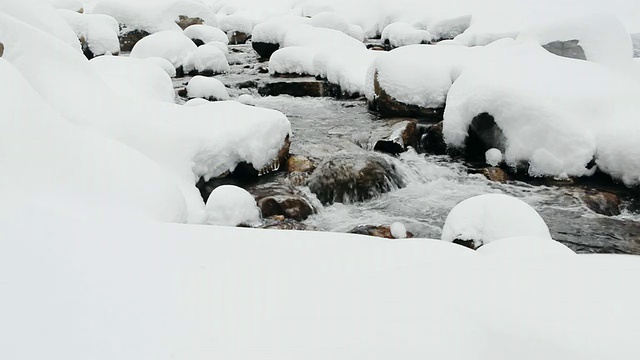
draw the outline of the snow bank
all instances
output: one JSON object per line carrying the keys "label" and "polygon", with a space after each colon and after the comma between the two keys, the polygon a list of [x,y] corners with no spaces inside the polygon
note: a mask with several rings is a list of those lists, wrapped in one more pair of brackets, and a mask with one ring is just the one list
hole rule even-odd
{"label": "snow bank", "polygon": [[245,190],[236,186],[228,185],[224,185],[214,189],[207,201],[206,206],[206,223],[211,225],[228,226],[232,226],[245,225],[250,226],[260,224],[260,211],[253,196]]}
{"label": "snow bank", "polygon": [[227,89],[221,81],[215,78],[200,76],[194,76],[189,82],[187,86],[187,93],[189,98],[202,98],[213,101],[218,100],[226,100],[230,99]]}
{"label": "snow bank", "polygon": [[83,12],[83,5],[82,1],[78,0],[48,0],[53,6],[56,9],[61,9],[70,10],[76,12]]}
{"label": "snow bank", "polygon": [[480,254],[511,259],[518,258],[534,258],[547,259],[559,257],[568,257],[577,255],[573,251],[564,245],[556,241],[550,240],[549,238],[528,236],[521,236],[502,239],[492,242],[481,247],[477,250]]}
{"label": "snow bank", "polygon": [[115,19],[107,15],[93,14],[87,15],[72,11],[63,9],[57,11],[74,31],[79,39],[84,42],[93,55],[97,56],[107,54],[119,55],[120,50],[120,45],[118,37],[119,25]]}
{"label": "snow bank", "polygon": [[451,242],[455,240],[472,241],[475,248],[502,239],[521,236],[527,236],[551,239],[549,230],[544,221],[532,207],[518,199],[507,195],[497,194],[487,194],[470,198],[461,202],[452,209],[446,219],[442,232],[441,240]]}
{"label": "snow bank", "polygon": [[219,46],[212,44],[205,44],[194,50],[185,60],[184,71],[188,73],[194,70],[200,73],[210,72],[214,74],[224,73],[229,71],[230,67],[227,60],[227,55],[221,50]]}
{"label": "snow bank", "polygon": [[227,35],[221,30],[217,28],[211,26],[203,25],[196,25],[198,24],[187,27],[184,31],[184,35],[193,40],[199,40],[204,44],[215,41],[221,42],[227,45],[229,41]]}
{"label": "snow bank", "polygon": [[386,26],[382,32],[382,39],[386,44],[387,42],[394,48],[415,44],[422,44],[427,43],[433,40],[433,36],[426,30],[419,30],[415,28],[410,24],[401,22],[396,22]]}
{"label": "snow bank", "polygon": [[179,32],[171,31],[161,31],[145,37],[136,43],[131,52],[130,56],[136,58],[160,57],[169,61],[177,68],[185,65],[187,57],[198,48],[188,37]]}
{"label": "snow bank", "polygon": [[114,92],[126,97],[134,99],[145,99],[161,101],[173,103],[175,97],[175,93],[171,79],[167,72],[160,67],[143,60],[129,57],[103,56],[91,60],[90,63],[95,71],[102,79]]}

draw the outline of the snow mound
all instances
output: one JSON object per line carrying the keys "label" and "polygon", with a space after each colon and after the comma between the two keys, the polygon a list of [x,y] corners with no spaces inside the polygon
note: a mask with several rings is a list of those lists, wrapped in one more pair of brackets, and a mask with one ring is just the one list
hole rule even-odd
{"label": "snow mound", "polygon": [[119,27],[117,21],[110,16],[98,14],[81,14],[77,12],[63,9],[57,11],[75,32],[77,36],[83,43],[83,51],[85,46],[95,56],[107,54],[119,55],[120,50],[120,45],[118,37]]}
{"label": "snow mound", "polygon": [[291,29],[295,29],[300,25],[305,23],[305,19],[297,16],[283,16],[270,19],[270,20],[259,23],[253,28],[252,35],[252,42],[257,42],[284,45],[284,40],[285,36]]}
{"label": "snow mound", "polygon": [[198,47],[191,53],[185,61],[184,69],[187,74],[193,70],[199,73],[209,73],[216,74],[228,72],[230,69],[227,59],[226,54],[221,50],[219,46],[211,44],[205,44],[205,45]]}
{"label": "snow mound", "polygon": [[221,30],[217,28],[211,26],[203,25],[196,25],[198,24],[187,27],[184,31],[184,35],[193,40],[198,40],[204,44],[215,41],[221,42],[227,45],[229,41],[227,35]]}
{"label": "snow mound", "polygon": [[228,226],[248,225],[249,226],[260,224],[260,211],[253,196],[245,190],[236,186],[228,185],[222,185],[213,190],[208,199],[206,205],[206,223],[211,225]]}
{"label": "snow mound", "polygon": [[344,33],[354,38],[359,41],[364,41],[364,32],[360,26],[350,24],[344,17],[337,13],[333,12],[321,12],[314,15],[307,23],[315,27],[333,29]]}
{"label": "snow mound", "polygon": [[191,107],[203,105],[210,103],[210,101],[202,98],[194,98],[187,101],[182,105],[184,106]]}
{"label": "snow mound", "polygon": [[485,159],[487,164],[493,166],[498,166],[503,160],[503,156],[502,152],[498,149],[494,148],[487,150],[485,154]]}
{"label": "snow mound", "polygon": [[389,43],[391,47],[396,48],[408,45],[417,44],[424,44],[432,41],[433,37],[427,30],[418,30],[408,23],[396,22],[386,26],[382,32],[382,39],[385,43]]}
{"label": "snow mound", "polygon": [[215,46],[216,47],[221,50],[224,55],[228,58],[229,52],[228,45],[225,44],[225,43],[217,41],[213,41],[206,44],[205,45]]}
{"label": "snow mound", "polygon": [[249,94],[243,94],[238,97],[237,100],[239,102],[246,105],[253,105],[255,104],[255,100],[253,96]]}
{"label": "snow mound", "polygon": [[542,237],[524,236],[517,236],[494,241],[479,248],[477,251],[482,254],[496,257],[511,258],[540,258],[547,259],[557,257],[568,257],[577,255],[571,249],[560,243],[551,239]]}
{"label": "snow mound", "polygon": [[429,23],[426,30],[431,34],[434,40],[450,40],[463,33],[468,29],[471,23],[472,17],[471,15],[465,15],[452,18],[448,18],[435,21]]}
{"label": "snow mound", "polygon": [[399,222],[394,222],[390,227],[390,231],[392,236],[396,239],[402,239],[407,238],[407,231],[405,225]]}
{"label": "snow mound", "polygon": [[160,57],[167,60],[172,63],[176,69],[186,64],[186,58],[197,49],[197,46],[187,37],[180,32],[170,31],[161,31],[145,37],[135,44],[131,52],[130,56],[136,58]]}
{"label": "snow mound", "polygon": [[175,93],[170,76],[161,67],[151,64],[147,61],[130,57],[102,56],[91,60],[90,63],[95,71],[102,79],[114,92],[126,97],[134,99],[145,99],[161,101],[173,103],[175,97]]}
{"label": "snow mound", "polygon": [[315,75],[314,58],[317,53],[305,47],[299,46],[293,46],[279,49],[272,54],[270,58],[268,67],[271,75],[280,74],[300,74]]}
{"label": "snow mound", "polygon": [[194,76],[189,82],[187,86],[187,93],[189,98],[201,98],[209,100],[226,100],[230,99],[227,89],[221,81],[215,78],[200,76]]}
{"label": "snow mound", "polygon": [[441,240],[451,242],[455,240],[472,241],[475,248],[502,239],[521,236],[530,236],[551,239],[549,230],[544,221],[533,208],[521,200],[507,195],[497,194],[486,194],[464,200],[453,208],[446,219],[442,232]]}
{"label": "snow mound", "polygon": [[223,16],[219,17],[219,29],[229,34],[235,32],[242,32],[248,35],[252,34],[253,26],[253,21],[248,17],[242,14],[233,14],[231,15]]}
{"label": "snow mound", "polygon": [[165,59],[158,57],[147,57],[142,60],[152,64],[153,64],[159,67],[167,73],[172,78],[176,76],[176,70],[172,63]]}

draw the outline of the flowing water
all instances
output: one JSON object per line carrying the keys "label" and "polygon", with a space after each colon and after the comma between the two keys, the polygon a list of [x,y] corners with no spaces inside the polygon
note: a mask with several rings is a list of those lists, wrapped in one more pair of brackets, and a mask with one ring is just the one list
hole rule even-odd
{"label": "flowing water", "polygon": [[[490,181],[480,174],[472,174],[462,162],[446,156],[424,155],[411,150],[392,159],[403,176],[407,186],[366,201],[350,204],[337,204],[321,207],[319,212],[303,222],[323,231],[346,232],[360,224],[371,225],[389,224],[400,221],[417,237],[439,238],[448,212],[460,201],[476,195],[488,193],[503,193],[518,197],[535,208],[547,223],[554,238],[579,252],[598,252],[640,254],[640,216],[627,210],[630,204],[623,204],[622,216],[610,217],[598,215],[588,209],[580,199],[580,188],[568,186],[536,186],[521,182],[498,183]],[[259,83],[277,81],[259,71],[266,63],[259,64],[249,45],[232,46],[229,59],[232,66],[231,73],[217,77],[230,87],[232,99],[243,93],[255,96],[255,105],[278,110],[286,114],[292,125],[291,153],[319,160],[337,153],[364,153],[371,132],[385,125],[386,121],[369,112],[365,100],[338,100],[326,97],[315,98],[309,97],[274,96],[260,97],[254,85],[247,87],[247,81]],[[284,183],[284,176],[272,176],[261,180],[275,184]],[[189,78],[175,79],[176,88],[182,86]]]}

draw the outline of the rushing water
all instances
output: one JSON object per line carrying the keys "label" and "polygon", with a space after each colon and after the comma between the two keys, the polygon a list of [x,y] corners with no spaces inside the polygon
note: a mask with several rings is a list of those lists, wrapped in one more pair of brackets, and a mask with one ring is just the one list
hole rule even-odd
{"label": "rushing water", "polygon": [[[490,181],[480,174],[470,174],[465,165],[446,156],[434,156],[419,154],[411,150],[393,159],[406,181],[406,187],[383,194],[371,200],[352,204],[336,204],[324,207],[303,223],[325,231],[345,232],[361,224],[371,225],[388,224],[397,221],[401,222],[418,237],[439,238],[448,212],[459,202],[472,196],[487,193],[503,193],[518,197],[535,208],[548,224],[553,237],[579,252],[610,252],[640,254],[640,216],[624,210],[622,215],[615,217],[597,215],[587,208],[579,197],[579,189],[566,186],[535,186],[522,182],[499,183]],[[255,105],[278,110],[287,115],[292,125],[292,153],[318,160],[338,152],[359,153],[364,152],[362,145],[366,144],[372,131],[384,125],[386,121],[369,112],[364,100],[338,100],[331,98],[297,98],[289,96],[259,97],[255,88],[238,88],[234,85],[251,79],[258,82],[273,81],[267,74],[262,74],[257,70],[267,64],[259,64],[249,46],[233,46],[229,59],[232,66],[231,73],[217,77],[230,87],[230,94],[234,97],[240,94],[251,94],[255,96]],[[284,176],[275,176],[267,179],[275,184],[284,182]],[[176,79],[177,87],[189,79]]]}

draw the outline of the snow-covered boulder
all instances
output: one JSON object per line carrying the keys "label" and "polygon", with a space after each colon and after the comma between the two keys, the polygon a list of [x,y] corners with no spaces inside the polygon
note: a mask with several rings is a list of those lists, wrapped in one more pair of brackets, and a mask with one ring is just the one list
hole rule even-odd
{"label": "snow-covered boulder", "polygon": [[228,185],[223,185],[213,190],[208,199],[206,205],[206,223],[211,225],[228,226],[236,226],[240,225],[251,226],[256,225],[260,223],[260,211],[253,196],[245,190],[236,186]]}
{"label": "snow-covered boulder", "polygon": [[314,58],[317,52],[311,51],[306,47],[298,46],[292,46],[280,49],[279,49],[272,54],[269,60],[268,68],[271,75],[284,74],[315,75]]}
{"label": "snow-covered boulder", "polygon": [[113,18],[107,15],[97,14],[82,14],[70,10],[62,9],[57,11],[75,32],[81,42],[83,51],[89,59],[98,56],[106,54],[118,55],[120,51],[120,43],[118,37],[119,27],[117,21]]}
{"label": "snow-covered boulder", "polygon": [[507,195],[497,194],[486,194],[467,199],[455,206],[450,212],[443,227],[441,240],[459,243],[475,249],[498,240],[512,237],[525,236],[537,237],[552,240],[548,228],[544,221],[532,207],[521,200]]}
{"label": "snow-covered boulder", "polygon": [[293,16],[287,16],[285,17],[277,17],[258,24],[252,29],[252,47],[258,54],[262,58],[268,59],[275,51],[284,46],[284,38],[289,31],[304,23],[304,18]]}
{"label": "snow-covered boulder", "polygon": [[334,12],[321,12],[314,15],[308,22],[309,25],[316,27],[332,29],[342,32],[362,42],[364,39],[364,31],[359,25],[350,24],[341,14]]}
{"label": "snow-covered boulder", "polygon": [[214,78],[202,76],[194,76],[189,82],[187,86],[187,96],[190,98],[201,98],[213,101],[230,99],[227,89],[221,81]]}
{"label": "snow-covered boulder", "polygon": [[171,31],[161,31],[145,37],[136,44],[131,51],[131,57],[138,58],[159,57],[167,60],[172,63],[175,68],[183,67],[187,62],[187,58],[198,48],[193,42],[181,32]]}
{"label": "snow-covered boulder", "polygon": [[244,44],[248,40],[252,33],[254,22],[248,17],[242,14],[233,14],[225,16],[219,16],[219,28],[226,33],[229,39],[229,44]]}
{"label": "snow-covered boulder", "polygon": [[433,36],[427,31],[414,28],[411,24],[400,22],[396,22],[386,26],[382,33],[382,40],[392,48],[396,48],[408,45],[417,44],[425,44],[430,42],[433,40]]}
{"label": "snow-covered boulder", "polygon": [[143,59],[141,59],[149,63],[159,67],[163,70],[171,77],[176,77],[176,70],[172,63],[169,61],[163,58],[157,57],[148,57]]}
{"label": "snow-covered boulder", "polygon": [[217,41],[227,44],[229,41],[227,35],[221,30],[217,28],[211,26],[203,25],[191,25],[184,30],[184,35],[188,37],[195,42],[197,46],[203,45],[210,42]]}
{"label": "snow-covered boulder", "polygon": [[189,55],[185,61],[184,69],[185,73],[194,73],[210,75],[218,74],[228,72],[230,68],[226,55],[219,46],[211,44],[205,44],[205,45],[198,47]]}
{"label": "snow-covered boulder", "polygon": [[83,2],[80,0],[49,0],[49,1],[53,6],[54,8],[59,9],[63,9],[72,11],[80,13],[84,13]]}
{"label": "snow-covered boulder", "polygon": [[463,33],[468,29],[471,23],[472,17],[471,15],[464,15],[453,18],[446,18],[434,21],[429,23],[426,30],[432,35],[433,41],[451,40]]}
{"label": "snow-covered boulder", "polygon": [[152,100],[162,101],[172,103],[175,98],[175,94],[170,76],[160,67],[145,60],[128,57],[106,56],[91,59],[90,63],[95,71],[110,88],[115,92],[129,98],[136,99],[144,98]]}

